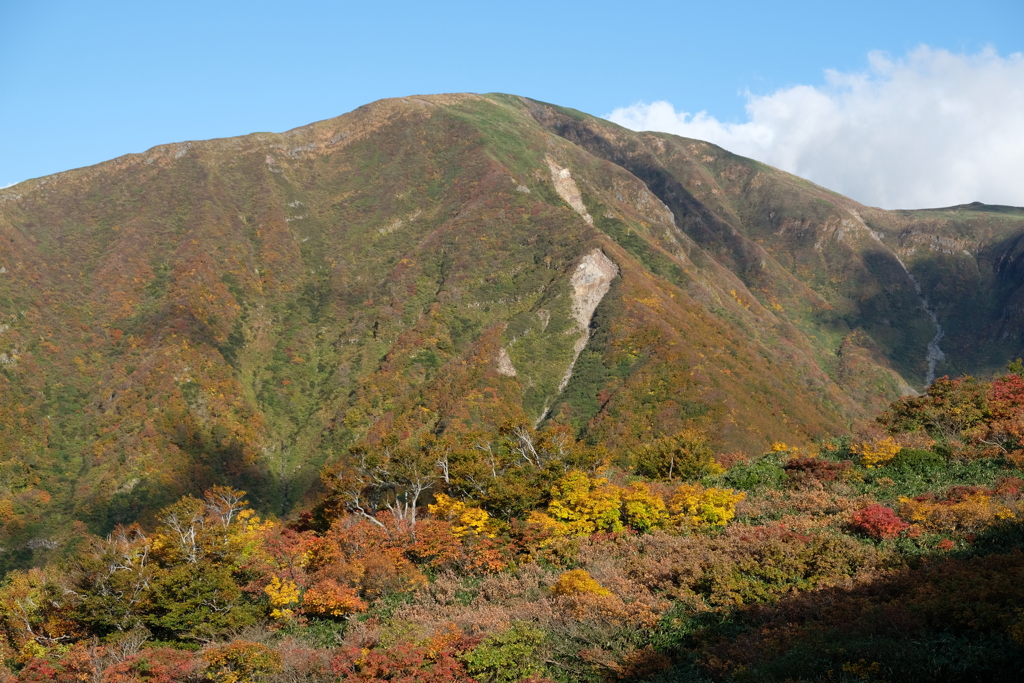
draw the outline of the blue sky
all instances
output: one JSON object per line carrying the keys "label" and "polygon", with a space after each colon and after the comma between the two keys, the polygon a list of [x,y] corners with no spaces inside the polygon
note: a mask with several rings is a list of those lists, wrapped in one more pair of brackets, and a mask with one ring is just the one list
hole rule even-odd
{"label": "blue sky", "polygon": [[[830,89],[826,69],[841,74],[871,73],[870,53],[880,51],[900,65],[921,45],[956,55],[978,55],[986,48],[1002,61],[1024,50],[1024,2],[1014,0],[965,2],[867,1],[852,3],[794,2],[649,2],[635,5],[605,2],[311,2],[79,2],[0,0],[0,186],[100,161],[168,142],[283,130],[340,114],[381,97],[459,91],[516,93],[602,115],[639,103],[668,102],[678,115],[703,112],[721,125],[740,125],[752,121],[751,102],[800,86]],[[643,127],[654,120],[635,110],[631,125]]]}

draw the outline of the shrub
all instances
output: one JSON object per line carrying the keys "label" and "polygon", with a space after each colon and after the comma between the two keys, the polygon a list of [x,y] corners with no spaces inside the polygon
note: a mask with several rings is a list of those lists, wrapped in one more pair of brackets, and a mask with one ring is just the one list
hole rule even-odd
{"label": "shrub", "polygon": [[886,464],[887,467],[902,472],[923,474],[943,466],[946,462],[940,455],[930,450],[903,448],[895,457]]}
{"label": "shrub", "polygon": [[672,660],[664,654],[655,651],[649,644],[625,655],[619,663],[615,670],[617,677],[622,680],[648,680],[672,668]]}
{"label": "shrub", "polygon": [[876,503],[854,513],[851,522],[851,526],[854,530],[879,540],[893,538],[911,526],[903,520],[891,509]]}
{"label": "shrub", "polygon": [[400,643],[394,646],[369,649],[351,647],[338,652],[331,661],[330,667],[338,683],[372,683],[387,681],[404,681],[422,683],[447,683],[470,680],[463,664],[450,651],[430,652],[428,647],[416,646],[409,643]]}
{"label": "shrub", "polygon": [[693,590],[702,595],[707,604],[721,607],[774,601],[786,594],[841,583],[863,571],[877,568],[882,560],[883,552],[867,544],[861,543],[847,535],[832,533],[799,533],[780,525],[753,527],[735,524],[712,542],[717,552],[708,556],[700,569],[701,573],[691,584]]}
{"label": "shrub", "polygon": [[552,587],[552,592],[556,595],[576,595],[580,594],[611,595],[610,591],[602,586],[586,570],[570,570],[561,574],[556,582]]}
{"label": "shrub", "polygon": [[282,662],[280,654],[263,644],[245,641],[236,641],[225,645],[212,648],[202,653],[202,657],[208,664],[205,676],[215,683],[252,683],[268,675],[279,673],[282,669]]}
{"label": "shrub", "polygon": [[332,579],[324,579],[308,589],[303,597],[303,608],[306,613],[328,617],[342,617],[351,613],[365,611],[368,607],[367,603],[360,598],[354,589],[339,584]]}
{"label": "shrub", "polygon": [[528,624],[517,622],[505,632],[489,636],[475,648],[462,656],[469,674],[483,683],[511,683],[535,676],[543,676],[544,668],[540,654],[540,650],[546,639],[545,632]]}
{"label": "shrub", "polygon": [[264,590],[273,609],[270,615],[276,619],[287,620],[294,615],[294,610],[290,608],[298,603],[300,595],[300,589],[296,582],[289,579],[283,580],[274,575]]}
{"label": "shrub", "polygon": [[978,381],[972,377],[966,376],[954,380],[944,377],[936,379],[923,396],[908,396],[893,402],[878,419],[891,433],[924,430],[932,437],[945,442],[950,442],[959,438],[962,434],[983,422],[988,408],[987,403],[988,384]]}
{"label": "shrub", "polygon": [[769,456],[755,462],[740,464],[729,470],[725,476],[726,483],[735,488],[751,491],[762,487],[771,488],[776,488],[782,483],[786,473],[782,466],[775,462],[773,457]]}
{"label": "shrub", "polygon": [[969,487],[960,486],[949,489],[946,500],[935,500],[934,495],[925,495],[914,498],[900,497],[900,512],[912,522],[920,524],[929,530],[937,532],[978,532],[1000,521],[1015,519],[1015,515],[1010,508],[992,497],[993,492],[977,487]]}
{"label": "shrub", "polygon": [[204,662],[193,653],[166,647],[145,648],[140,652],[110,666],[103,672],[104,680],[110,683],[173,683],[184,680],[190,680]]}
{"label": "shrub", "polygon": [[102,667],[102,648],[90,648],[80,642],[59,657],[35,656],[28,660],[15,679],[19,683],[75,683],[96,677]]}
{"label": "shrub", "polygon": [[892,436],[851,445],[851,452],[859,457],[862,465],[868,468],[872,468],[888,463],[900,452],[901,447]]}
{"label": "shrub", "polygon": [[551,489],[552,499],[548,509],[549,514],[564,525],[561,529],[566,535],[587,535],[600,531],[618,532],[624,529],[620,518],[621,490],[603,478],[593,478],[580,471],[572,471],[560,479]]}
{"label": "shrub", "polygon": [[994,493],[1006,496],[1017,496],[1024,491],[1024,481],[1020,477],[1001,477],[995,482]]}
{"label": "shrub", "polygon": [[714,487],[705,488],[699,484],[682,484],[674,493],[669,502],[669,509],[672,514],[671,521],[677,526],[684,528],[706,528],[727,525],[735,516],[736,504],[746,497],[746,493]]}
{"label": "shrub", "polygon": [[846,471],[852,469],[852,463],[848,461],[839,462],[813,457],[792,458],[784,464],[783,468],[790,480],[796,482],[811,479],[821,481],[832,481],[837,479]]}
{"label": "shrub", "polygon": [[669,517],[667,507],[663,499],[653,493],[648,486],[640,482],[636,482],[622,492],[622,496],[625,520],[629,527],[641,532],[648,532],[662,528],[667,524]]}

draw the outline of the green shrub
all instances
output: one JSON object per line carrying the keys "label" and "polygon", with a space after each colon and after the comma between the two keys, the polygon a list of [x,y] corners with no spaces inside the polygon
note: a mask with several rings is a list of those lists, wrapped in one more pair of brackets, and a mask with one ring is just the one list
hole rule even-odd
{"label": "green shrub", "polygon": [[544,631],[523,622],[517,622],[508,630],[488,637],[475,648],[462,656],[468,672],[476,679],[485,683],[511,683],[526,678],[542,675],[544,671],[543,661],[539,651],[546,638]]}
{"label": "green shrub", "polygon": [[904,448],[887,464],[886,468],[901,473],[916,473],[925,474],[945,466],[945,462],[941,455],[929,450]]}
{"label": "green shrub", "polygon": [[786,470],[772,457],[767,457],[753,462],[740,464],[730,469],[724,476],[725,483],[730,487],[745,490],[753,490],[764,487],[771,488],[781,488],[786,478]]}

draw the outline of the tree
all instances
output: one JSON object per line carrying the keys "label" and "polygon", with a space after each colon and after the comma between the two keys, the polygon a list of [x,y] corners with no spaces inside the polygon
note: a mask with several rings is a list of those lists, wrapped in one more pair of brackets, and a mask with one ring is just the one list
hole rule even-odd
{"label": "tree", "polygon": [[229,563],[238,559],[243,547],[257,531],[260,521],[249,509],[244,499],[245,492],[222,486],[215,486],[206,492],[201,500],[188,495],[162,511],[159,518],[160,523],[154,535],[158,557],[163,564],[197,564],[205,558],[217,564]]}
{"label": "tree", "polygon": [[76,609],[76,618],[101,635],[115,631],[125,632],[137,627],[151,607],[152,583],[159,569],[152,555],[152,542],[137,523],[127,527],[118,525],[105,539],[95,538],[74,557],[69,568],[70,586],[79,599]]}
{"label": "tree", "polygon": [[737,503],[746,497],[746,493],[732,490],[712,487],[706,488],[699,484],[682,484],[674,493],[669,501],[669,509],[672,514],[671,520],[674,524],[683,528],[709,528],[726,525],[734,518]]}
{"label": "tree", "polygon": [[714,460],[714,452],[706,434],[696,429],[687,428],[671,436],[664,436],[653,442],[635,449],[631,454],[630,460],[637,474],[653,479],[672,481],[678,479],[692,479],[713,473],[719,473],[721,469]]}
{"label": "tree", "polygon": [[552,500],[548,508],[549,514],[562,525],[565,535],[587,535],[600,531],[617,532],[623,529],[621,518],[621,489],[611,484],[604,478],[593,478],[580,471],[572,471],[560,479],[551,489]]}
{"label": "tree", "polygon": [[416,522],[421,499],[425,493],[436,485],[440,478],[441,472],[436,459],[429,449],[415,448],[390,443],[378,448],[358,447],[350,450],[350,459],[340,467],[326,473],[324,479],[346,509],[361,516],[382,528],[387,528],[377,515],[383,511],[388,511],[401,528],[415,537]]}
{"label": "tree", "polygon": [[228,568],[215,565],[207,560],[196,564],[182,564],[160,573],[153,582],[153,610],[146,620],[150,627],[172,637],[203,642],[209,642],[238,629],[256,622],[258,607],[247,601]]}
{"label": "tree", "polygon": [[140,622],[171,637],[205,641],[254,622],[257,608],[244,598],[240,584],[249,583],[236,575],[267,528],[245,505],[244,492],[225,487],[215,487],[205,493],[202,499],[187,496],[161,511],[157,528],[148,538],[137,526],[119,528],[105,541],[94,543],[93,550],[81,558],[74,578],[80,603],[79,612],[85,622],[107,631],[132,629]]}
{"label": "tree", "polygon": [[81,636],[81,629],[73,619],[75,596],[66,592],[49,573],[41,569],[32,569],[27,571],[17,571],[10,574],[0,591],[0,623],[9,648],[25,657],[43,654],[50,648],[72,642]]}
{"label": "tree", "polygon": [[428,506],[429,512],[436,517],[451,523],[451,532],[454,536],[459,538],[469,535],[481,535],[494,536],[493,527],[489,514],[481,508],[469,505],[462,501],[457,500],[443,493],[438,493],[435,497],[435,503]]}

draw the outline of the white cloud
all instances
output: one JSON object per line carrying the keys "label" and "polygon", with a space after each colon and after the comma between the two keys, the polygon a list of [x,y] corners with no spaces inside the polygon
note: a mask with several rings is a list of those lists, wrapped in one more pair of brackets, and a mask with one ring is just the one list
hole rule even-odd
{"label": "white cloud", "polygon": [[1024,206],[1024,53],[1002,58],[991,48],[970,56],[921,46],[896,62],[880,53],[869,54],[869,70],[863,74],[826,71],[826,86],[797,85],[762,96],[747,94],[747,123],[724,123],[703,111],[694,114],[676,111],[669,102],[640,103],[614,111],[605,118],[635,130],[657,130],[710,141],[736,153],[758,159],[866,203],[887,208],[939,207],[976,201]]}

